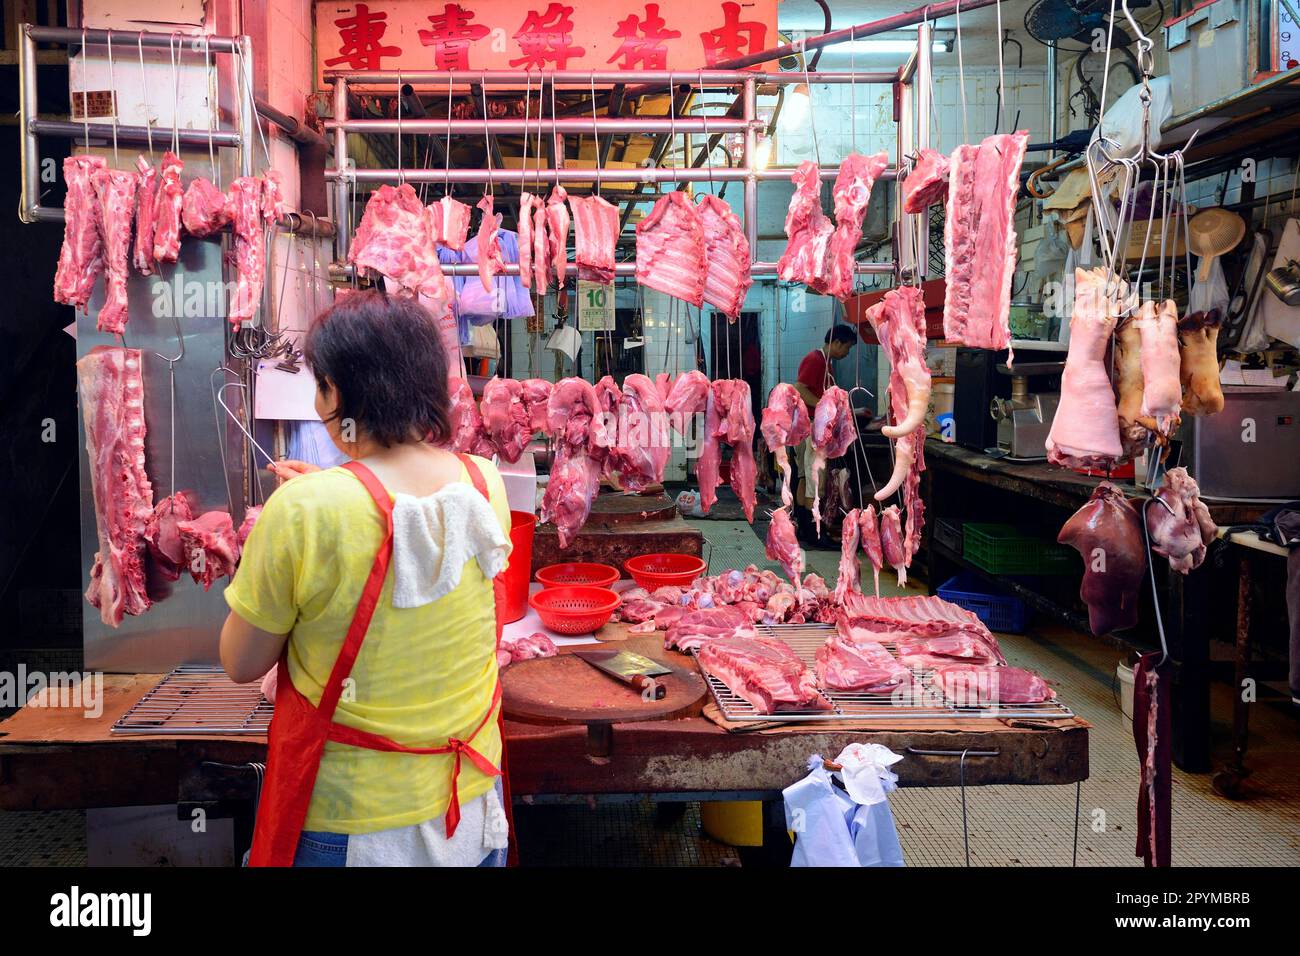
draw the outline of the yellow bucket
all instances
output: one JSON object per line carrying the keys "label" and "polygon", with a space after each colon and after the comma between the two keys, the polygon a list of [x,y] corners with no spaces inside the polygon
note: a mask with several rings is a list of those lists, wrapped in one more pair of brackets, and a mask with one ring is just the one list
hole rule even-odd
{"label": "yellow bucket", "polygon": [[757,847],[763,845],[763,805],[761,801],[732,801],[728,802],[701,802],[701,820],[704,831],[710,836],[728,845],[742,847]]}

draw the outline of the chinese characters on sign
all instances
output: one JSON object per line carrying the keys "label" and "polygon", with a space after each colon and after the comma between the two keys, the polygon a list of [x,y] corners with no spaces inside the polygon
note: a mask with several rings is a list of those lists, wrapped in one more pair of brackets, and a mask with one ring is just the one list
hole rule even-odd
{"label": "chinese characters on sign", "polygon": [[584,4],[551,0],[373,0],[365,4],[318,1],[315,6],[320,70],[380,71],[385,70],[695,70],[763,49],[775,41],[776,0],[665,0],[619,4]]}
{"label": "chinese characters on sign", "polygon": [[418,31],[420,42],[424,45],[434,48],[434,66],[440,70],[469,70],[469,49],[472,42],[483,39],[490,33],[489,28],[481,24],[472,24],[474,15],[459,5],[447,4],[441,14],[433,14],[428,16],[432,29]]}
{"label": "chinese characters on sign", "polygon": [[387,12],[371,13],[368,4],[357,3],[352,15],[333,21],[339,32],[340,43],[338,49],[338,55],[325,61],[326,67],[338,67],[341,63],[354,70],[368,69],[373,70],[382,69],[381,58],[401,56],[402,48],[394,45],[382,45],[382,40],[387,28]]}

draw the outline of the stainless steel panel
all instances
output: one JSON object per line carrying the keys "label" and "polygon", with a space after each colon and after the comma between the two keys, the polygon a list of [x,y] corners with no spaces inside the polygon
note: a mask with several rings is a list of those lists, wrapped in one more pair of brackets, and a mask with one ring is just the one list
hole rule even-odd
{"label": "stainless steel panel", "polygon": [[[222,422],[230,450],[228,476],[223,469],[209,378],[223,360],[226,318],[205,305],[202,315],[181,315],[180,322],[185,341],[185,357],[176,364],[176,489],[191,491],[197,507],[203,510],[230,508],[226,478],[234,498],[234,521],[242,520],[241,437]],[[181,261],[150,278],[132,274],[129,282],[130,318],[125,332],[128,346],[143,349],[146,423],[146,466],[157,500],[169,494],[172,483],[168,367],[155,353],[174,356],[178,347],[168,308],[175,308],[176,276],[181,282],[180,305],[185,306],[187,290],[216,291],[212,283],[223,283],[221,242],[187,240],[181,245]],[[227,610],[221,596],[226,581],[218,581],[207,594],[187,576],[170,586],[170,594],[141,616],[127,617],[116,630],[102,623],[97,609],[83,605],[83,625],[86,668],[113,672],[165,672],[182,663],[216,663],[219,631]],[[84,428],[79,415],[83,584],[87,582],[97,545],[93,499],[86,456]],[[116,344],[114,338],[96,331],[94,318],[104,297],[101,282],[86,316],[77,317],[79,358],[96,345]],[[230,388],[226,402],[236,406],[241,392]]]}
{"label": "stainless steel panel", "polygon": [[1300,394],[1283,389],[1242,386],[1223,386],[1225,408],[1216,415],[1190,418],[1192,460],[1189,468],[1203,495],[1211,497],[1289,499],[1300,496]]}

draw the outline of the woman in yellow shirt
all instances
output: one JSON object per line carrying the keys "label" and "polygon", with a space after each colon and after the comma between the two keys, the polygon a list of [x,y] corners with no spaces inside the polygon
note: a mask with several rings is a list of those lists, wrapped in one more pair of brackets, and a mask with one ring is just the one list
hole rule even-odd
{"label": "woman in yellow shirt", "polygon": [[224,595],[231,610],[221,634],[221,660],[235,681],[255,681],[279,661],[279,682],[267,770],[250,863],[305,865],[498,865],[504,861],[506,829],[500,782],[499,690],[492,578],[505,567],[509,552],[509,509],[500,475],[489,462],[439,448],[450,437],[447,362],[433,318],[415,302],[364,292],[343,299],[308,330],[303,351],[318,383],[316,408],[336,445],[353,460],[349,465],[294,476],[270,497],[246,544],[238,571]]}

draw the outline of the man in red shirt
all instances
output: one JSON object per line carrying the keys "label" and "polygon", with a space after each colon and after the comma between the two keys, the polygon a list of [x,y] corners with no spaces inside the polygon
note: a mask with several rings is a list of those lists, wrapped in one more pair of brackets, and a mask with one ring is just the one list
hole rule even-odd
{"label": "man in red shirt", "polygon": [[[836,384],[831,363],[847,357],[858,340],[857,331],[850,325],[836,324],[826,333],[824,346],[811,351],[801,360],[794,385],[808,407],[810,417],[827,387]],[[809,544],[839,547],[826,538],[824,522],[822,540],[818,541],[811,510],[813,495],[804,478],[809,472],[812,453],[810,438],[801,445],[795,458],[797,465],[797,491],[794,510],[795,522],[800,539]],[[829,466],[822,474],[820,483],[824,499],[827,479],[830,470]],[[869,410],[863,409],[858,412],[869,422],[871,416]]]}

